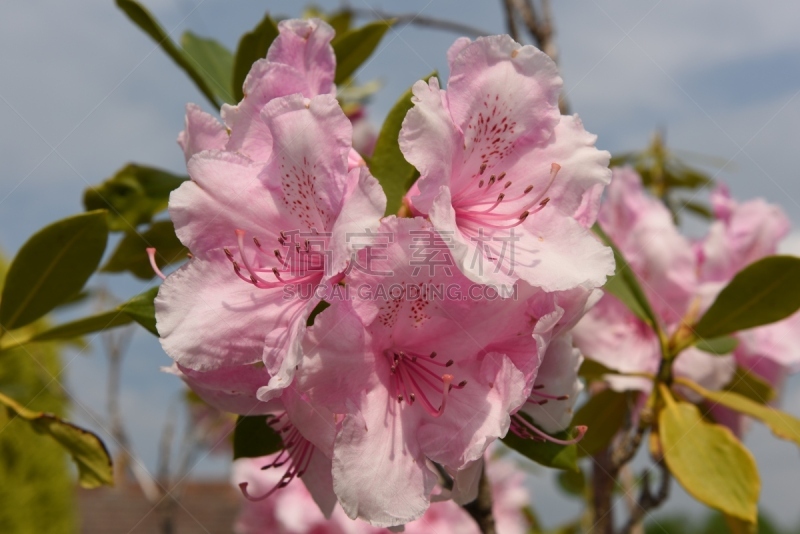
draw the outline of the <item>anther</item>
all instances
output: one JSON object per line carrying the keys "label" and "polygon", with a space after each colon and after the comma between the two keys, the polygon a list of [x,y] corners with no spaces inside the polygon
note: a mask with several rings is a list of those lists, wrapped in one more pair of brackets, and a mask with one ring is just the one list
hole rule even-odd
{"label": "anther", "polygon": [[484,184],[484,181],[482,180],[480,180],[478,186],[478,188],[482,188]]}
{"label": "anther", "polygon": [[231,260],[233,260],[233,256],[229,249],[226,246],[223,250],[227,257]]}
{"label": "anther", "polygon": [[274,249],[274,255],[275,255],[277,259],[282,261],[282,257],[280,251],[276,249],[275,251]]}
{"label": "anther", "polygon": [[506,175],[506,172],[501,172],[497,179],[498,182],[502,180],[503,180]]}
{"label": "anther", "polygon": [[487,165],[486,163],[482,163],[480,167],[479,174],[481,174],[482,175],[485,171],[487,167]]}
{"label": "anther", "polygon": [[253,236],[253,241],[256,246],[256,247],[261,248],[261,246],[259,240],[258,241],[257,237]]}
{"label": "anther", "polygon": [[505,183],[504,188],[505,189],[509,188],[512,184],[512,183],[513,182],[509,181]]}
{"label": "anther", "polygon": [[454,361],[451,359],[446,362],[445,367],[449,367],[453,365]]}
{"label": "anther", "polygon": [[430,353],[430,358],[435,358],[437,354],[435,351]]}
{"label": "anther", "polygon": [[529,193],[533,190],[534,186],[533,185],[529,185],[524,191],[524,194],[528,194]]}
{"label": "anther", "polygon": [[530,212],[526,211],[521,214],[520,213],[519,220],[522,221],[523,221],[528,217],[529,213]]}

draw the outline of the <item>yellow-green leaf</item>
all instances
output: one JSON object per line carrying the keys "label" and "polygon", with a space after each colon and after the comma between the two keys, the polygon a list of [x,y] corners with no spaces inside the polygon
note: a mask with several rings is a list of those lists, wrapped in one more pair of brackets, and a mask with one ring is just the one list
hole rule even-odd
{"label": "yellow-green leaf", "polygon": [[738,340],[733,337],[725,336],[712,339],[700,339],[695,345],[696,348],[705,352],[717,355],[725,355],[734,351],[738,345]]}
{"label": "yellow-green leaf", "polygon": [[659,415],[659,431],[665,459],[670,471],[689,494],[705,504],[726,514],[754,524],[757,519],[757,505],[760,488],[760,478],[753,456],[735,437],[728,428],[706,422],[697,407],[692,404],[675,401],[668,389],[662,385],[662,394],[666,403]]}
{"label": "yellow-green leaf", "polygon": [[758,403],[746,397],[730,391],[709,391],[693,381],[677,377],[676,382],[688,387],[706,399],[712,402],[758,419],[768,426],[777,437],[794,442],[795,444],[800,445],[800,420],[784,412],[763,404]]}
{"label": "yellow-green leaf", "polygon": [[32,236],[21,248],[9,267],[0,302],[0,325],[8,330],[23,326],[41,317],[54,308],[79,293],[88,279],[98,266],[104,252],[108,236],[107,214],[103,209],[69,217],[49,225]]}
{"label": "yellow-green leaf", "polygon": [[34,429],[55,439],[71,456],[78,468],[80,485],[85,488],[94,488],[104,485],[113,485],[113,473],[112,460],[102,441],[93,433],[63,420],[51,414],[29,410],[22,406],[12,399],[0,393],[0,403],[11,413],[30,423]]}

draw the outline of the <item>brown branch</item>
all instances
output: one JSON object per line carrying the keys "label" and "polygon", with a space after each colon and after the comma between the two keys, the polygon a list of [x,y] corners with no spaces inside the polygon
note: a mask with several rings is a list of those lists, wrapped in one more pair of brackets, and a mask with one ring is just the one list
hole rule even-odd
{"label": "brown branch", "polygon": [[489,33],[469,25],[442,19],[414,14],[392,14],[381,10],[371,9],[346,8],[353,16],[358,17],[376,20],[383,20],[394,19],[396,24],[409,24],[443,30],[474,38],[490,35]]}
{"label": "brown branch", "polygon": [[497,534],[492,509],[492,498],[490,482],[486,474],[486,468],[484,463],[480,476],[478,494],[477,498],[473,501],[462,506],[475,520],[483,534]]}
{"label": "brown branch", "polygon": [[605,449],[593,457],[592,484],[593,527],[589,530],[594,534],[613,534],[614,525],[613,506],[612,502],[618,470],[612,463],[610,449]]}
{"label": "brown branch", "polygon": [[658,507],[666,500],[669,494],[669,489],[671,477],[664,461],[663,460],[657,463],[661,474],[661,480],[657,492],[653,494],[650,487],[650,471],[645,471],[642,478],[641,486],[641,490],[637,504],[630,517],[620,534],[631,534],[634,530],[642,521],[649,511]]}

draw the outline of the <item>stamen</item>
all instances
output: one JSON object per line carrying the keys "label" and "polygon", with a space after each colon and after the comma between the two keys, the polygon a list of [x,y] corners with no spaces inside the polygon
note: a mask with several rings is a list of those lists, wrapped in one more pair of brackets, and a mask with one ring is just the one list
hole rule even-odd
{"label": "stamen", "polygon": [[145,248],[146,249],[151,267],[156,275],[160,277],[164,281],[166,277],[157,265],[155,258],[156,249],[152,247]]}
{"label": "stamen", "polygon": [[[543,440],[562,445],[569,445],[577,443],[582,440],[588,428],[586,425],[576,425],[575,430],[579,433],[573,438],[568,440],[564,440],[553,437],[538,428],[518,413],[512,414],[512,429],[519,437]],[[530,435],[531,431],[535,435]]]}

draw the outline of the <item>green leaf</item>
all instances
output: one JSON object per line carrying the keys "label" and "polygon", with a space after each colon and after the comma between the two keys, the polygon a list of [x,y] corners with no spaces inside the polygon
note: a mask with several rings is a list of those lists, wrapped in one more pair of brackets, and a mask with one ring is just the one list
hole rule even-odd
{"label": "green leaf", "polygon": [[[614,296],[639,318],[649,324],[650,320],[634,294],[629,287],[627,283],[620,274],[616,274],[607,279],[606,283],[603,287],[604,290]],[[618,260],[617,265],[621,265]]]}
{"label": "green leaf", "polygon": [[[406,115],[413,106],[411,101],[412,93],[410,88],[396,103],[387,115],[377,139],[370,163],[370,170],[373,175],[380,183],[387,197],[387,203],[385,215],[395,214],[401,207],[403,197],[417,178],[419,174],[415,167],[406,161],[400,149],[398,139],[401,128]],[[437,75],[435,71],[424,79],[428,80]]]}
{"label": "green leaf", "polygon": [[581,441],[577,443],[578,457],[590,456],[606,447],[610,442],[625,422],[628,412],[629,403],[627,394],[607,389],[594,395],[578,410],[573,418],[573,425],[584,425],[588,427],[586,433]]}
{"label": "green leaf", "polygon": [[653,311],[647,298],[630,266],[614,243],[598,224],[594,224],[593,230],[601,239],[604,243],[612,249],[616,264],[616,272],[613,278],[620,277],[622,284],[613,281],[609,291],[613,290],[619,293],[614,295],[630,308],[632,312],[641,318],[659,332],[660,326],[657,317]]}
{"label": "green leaf", "polygon": [[275,453],[283,448],[281,437],[267,422],[267,418],[272,416],[262,415],[258,416],[238,416],[233,436],[233,459],[260,457]]}
{"label": "green leaf", "polygon": [[763,404],[754,401],[746,397],[730,391],[709,391],[693,381],[681,378],[676,378],[676,382],[688,387],[709,401],[755,418],[767,425],[777,437],[793,442],[800,446],[800,420],[784,412]]}
{"label": "green leaf", "polygon": [[23,326],[39,318],[60,304],[79,293],[100,262],[105,249],[108,236],[107,214],[103,209],[70,217],[49,225],[32,236],[21,248],[9,267],[0,302],[0,325],[9,330]]}
{"label": "green leaf", "polygon": [[335,37],[331,43],[335,53],[337,63],[334,83],[340,84],[346,81],[369,57],[374,51],[390,27],[394,24],[394,20],[384,20],[370,23],[354,30],[350,30]]}
{"label": "green leaf", "polygon": [[759,474],[752,455],[735,437],[728,428],[706,422],[696,406],[685,402],[675,402],[666,386],[661,385],[665,404],[659,415],[659,432],[666,462],[671,472],[688,493],[703,503],[724,513],[750,523],[757,522],[757,505],[760,488]]}
{"label": "green leaf", "polygon": [[776,393],[769,383],[759,377],[755,374],[737,366],[734,376],[730,383],[724,389],[746,397],[754,401],[762,404],[766,404],[770,402],[776,397]]}
{"label": "green leaf", "polygon": [[139,3],[133,0],[116,0],[117,5],[136,25],[153,39],[162,49],[192,80],[200,91],[212,105],[214,109],[219,109],[220,105],[216,98],[215,94],[188,56],[173,42],[169,35],[155,19],[150,12]]}
{"label": "green leaf", "polygon": [[159,335],[156,326],[155,310],[154,301],[158,293],[159,287],[154,287],[134,297],[127,302],[118,307],[119,309],[129,316],[135,321],[152,333],[157,336]]}
{"label": "green leaf", "polygon": [[139,225],[150,222],[155,214],[167,208],[169,194],[189,178],[153,168],[134,164],[128,164],[113,176],[98,186],[87,188],[84,193],[84,205],[87,210],[109,209],[109,226],[112,231],[132,231]]}
{"label": "green leaf", "polygon": [[[504,444],[530,459],[544,466],[563,470],[578,471],[577,458],[577,448],[575,444],[569,445],[562,445],[547,441],[537,441],[522,438],[510,431],[502,439]],[[568,430],[552,435],[558,439],[567,440],[573,437],[572,432]],[[519,415],[531,422],[529,418],[520,412]]]}
{"label": "green leaf", "polygon": [[230,104],[236,104],[232,87],[233,56],[230,51],[214,39],[200,37],[187,30],[181,37],[181,44],[186,56],[196,63],[198,73],[205,81],[205,82],[223,102]]}
{"label": "green leaf", "polygon": [[134,319],[117,309],[109,311],[63,324],[47,330],[33,336],[29,342],[36,342],[71,339],[95,332],[120,326],[130,324]]}
{"label": "green leaf", "polygon": [[779,321],[795,313],[800,307],[800,258],[792,256],[769,256],[753,263],[738,273],[720,293],[711,306],[693,328],[696,337],[708,339],[728,335],[735,332]]}
{"label": "green leaf", "polygon": [[240,40],[235,54],[232,78],[232,87],[234,99],[237,103],[244,98],[243,89],[244,81],[252,66],[256,61],[265,57],[270,46],[279,33],[277,25],[268,12],[260,23],[251,31],[243,35]]}
{"label": "green leaf", "polygon": [[706,205],[694,202],[688,201],[679,201],[682,208],[686,209],[703,218],[709,220],[713,219],[713,215],[709,208]]}
{"label": "green leaf", "polygon": [[558,474],[557,481],[560,488],[568,495],[580,497],[586,494],[586,478],[582,470],[576,471],[563,471]]}
{"label": "green leaf", "polygon": [[120,242],[112,255],[101,270],[105,272],[112,272],[116,273],[128,271],[138,278],[145,280],[151,280],[155,275],[150,263],[146,248],[151,247],[156,249],[156,263],[159,268],[186,259],[188,251],[178,239],[175,232],[173,223],[169,220],[154,222],[151,227],[142,233],[128,233]]}
{"label": "green leaf", "polygon": [[352,11],[345,9],[332,14],[326,18],[327,22],[332,26],[337,36],[338,35],[343,34],[350,29],[352,21]]}
{"label": "green leaf", "polygon": [[705,352],[717,355],[725,355],[734,351],[738,345],[738,340],[733,337],[725,336],[712,339],[700,339],[695,345],[696,348]]}
{"label": "green leaf", "polygon": [[104,485],[113,485],[113,473],[112,460],[102,441],[93,433],[65,421],[51,414],[29,410],[19,404],[12,399],[0,393],[0,404],[4,405],[10,413],[30,423],[36,431],[49,435],[68,451],[78,468],[80,485],[85,488],[94,488]]}
{"label": "green leaf", "polygon": [[603,377],[608,374],[618,374],[617,372],[607,367],[602,364],[591,359],[587,355],[582,363],[578,373],[580,376],[587,380],[603,380]]}

